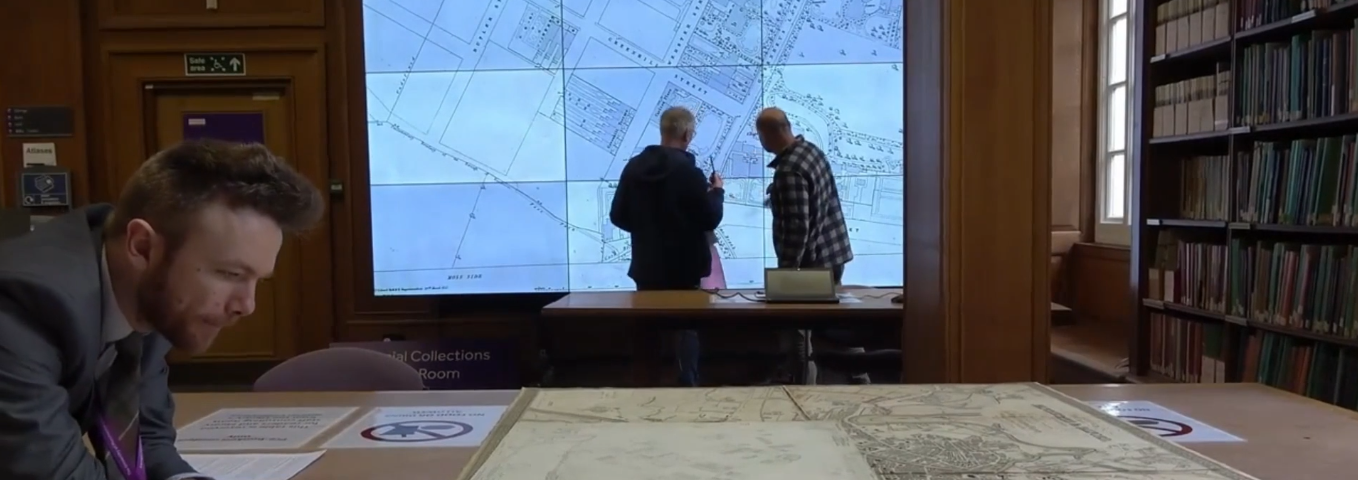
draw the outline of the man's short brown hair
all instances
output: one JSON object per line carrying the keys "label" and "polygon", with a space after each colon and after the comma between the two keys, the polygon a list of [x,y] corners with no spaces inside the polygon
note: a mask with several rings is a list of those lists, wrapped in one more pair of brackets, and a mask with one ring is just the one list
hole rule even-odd
{"label": "man's short brown hair", "polygon": [[322,217],[325,207],[321,193],[313,184],[262,145],[205,139],[186,141],[159,152],[143,163],[124,185],[106,233],[115,237],[125,234],[127,223],[134,219],[144,219],[175,247],[184,240],[197,214],[210,203],[222,202],[230,209],[250,209],[271,218],[286,234],[297,234],[312,228]]}

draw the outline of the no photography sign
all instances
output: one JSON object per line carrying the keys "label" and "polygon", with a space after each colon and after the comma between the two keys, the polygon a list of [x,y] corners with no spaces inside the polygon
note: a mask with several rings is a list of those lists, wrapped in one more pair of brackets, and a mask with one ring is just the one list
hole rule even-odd
{"label": "no photography sign", "polygon": [[1087,403],[1105,413],[1119,418],[1159,437],[1181,443],[1212,442],[1242,442],[1245,441],[1228,433],[1149,401],[1102,401]]}
{"label": "no photography sign", "polygon": [[424,407],[383,407],[375,409],[329,441],[323,448],[458,447],[478,447],[505,412],[506,406],[429,406]]}
{"label": "no photography sign", "polygon": [[379,442],[421,443],[447,440],[463,436],[473,432],[474,426],[462,422],[439,420],[411,420],[373,426],[361,431],[360,435],[366,439]]}

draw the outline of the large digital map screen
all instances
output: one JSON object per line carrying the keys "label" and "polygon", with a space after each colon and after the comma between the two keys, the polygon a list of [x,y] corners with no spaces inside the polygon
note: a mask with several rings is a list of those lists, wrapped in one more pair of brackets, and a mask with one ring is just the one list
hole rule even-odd
{"label": "large digital map screen", "polygon": [[832,163],[855,255],[845,272],[845,284],[901,285],[903,272],[903,0],[363,0],[371,193],[374,284],[377,295],[414,295],[609,290],[628,290],[629,237],[609,224],[608,213],[615,184],[625,162],[647,145],[659,143],[659,113],[671,106],[687,106],[699,120],[691,148],[704,171],[718,171],[725,177],[726,207],[718,244],[728,288],[759,287],[765,266],[776,266],[765,194],[772,172],[754,131],[754,117],[763,107],[776,106],[787,112],[795,132],[823,148]]}

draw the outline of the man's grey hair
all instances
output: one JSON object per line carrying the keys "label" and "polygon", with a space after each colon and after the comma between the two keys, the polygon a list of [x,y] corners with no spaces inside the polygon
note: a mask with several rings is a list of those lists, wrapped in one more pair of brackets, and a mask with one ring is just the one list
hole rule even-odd
{"label": "man's grey hair", "polygon": [[686,108],[681,106],[677,106],[666,109],[662,114],[660,120],[660,128],[662,136],[680,137],[681,138],[688,136],[694,133],[696,126],[696,121],[692,112]]}

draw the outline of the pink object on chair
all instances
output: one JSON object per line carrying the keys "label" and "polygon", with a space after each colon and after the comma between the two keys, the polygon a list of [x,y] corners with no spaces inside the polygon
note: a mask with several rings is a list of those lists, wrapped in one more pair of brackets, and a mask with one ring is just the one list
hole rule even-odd
{"label": "pink object on chair", "polygon": [[714,243],[710,248],[712,260],[711,267],[711,271],[709,275],[701,280],[700,287],[704,289],[726,289],[726,282],[718,250]]}

